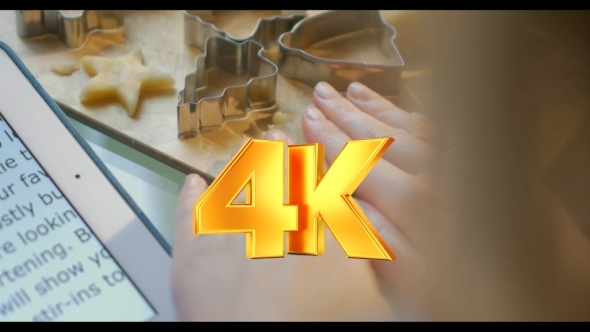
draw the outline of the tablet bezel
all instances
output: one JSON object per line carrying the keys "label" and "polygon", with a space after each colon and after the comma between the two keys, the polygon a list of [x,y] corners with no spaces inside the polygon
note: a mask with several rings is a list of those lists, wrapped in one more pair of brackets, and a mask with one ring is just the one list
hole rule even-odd
{"label": "tablet bezel", "polygon": [[171,267],[170,246],[163,238],[120,185],[83,138],[78,134],[56,103],[52,100],[17,56],[7,45],[0,41],[0,111],[7,122],[11,126],[68,200],[155,310],[157,315],[149,321],[171,321],[176,320],[172,298],[171,283]]}

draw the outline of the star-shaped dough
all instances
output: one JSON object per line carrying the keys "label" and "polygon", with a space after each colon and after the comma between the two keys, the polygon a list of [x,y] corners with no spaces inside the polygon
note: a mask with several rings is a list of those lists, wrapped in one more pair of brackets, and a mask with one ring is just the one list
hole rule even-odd
{"label": "star-shaped dough", "polygon": [[85,71],[92,77],[80,94],[80,101],[85,102],[108,98],[115,98],[123,105],[129,116],[133,116],[136,110],[140,93],[143,90],[154,90],[169,89],[174,86],[174,80],[172,76],[161,71],[144,66],[142,53],[140,49],[136,49],[130,53],[121,57],[115,59],[111,59],[97,56],[85,56],[81,59],[81,63]]}

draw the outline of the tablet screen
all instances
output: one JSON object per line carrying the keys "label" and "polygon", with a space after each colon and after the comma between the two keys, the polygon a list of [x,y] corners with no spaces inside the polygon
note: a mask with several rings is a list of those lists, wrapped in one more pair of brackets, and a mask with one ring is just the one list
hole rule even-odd
{"label": "tablet screen", "polygon": [[155,316],[156,312],[101,243],[23,143],[0,113],[0,321],[145,321]]}

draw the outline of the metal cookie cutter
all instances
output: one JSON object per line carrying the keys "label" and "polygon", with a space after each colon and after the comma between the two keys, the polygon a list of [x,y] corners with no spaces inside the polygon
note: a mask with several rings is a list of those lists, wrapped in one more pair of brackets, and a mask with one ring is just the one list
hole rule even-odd
{"label": "metal cookie cutter", "polygon": [[60,41],[70,48],[78,48],[84,45],[89,33],[95,30],[114,30],[123,26],[123,19],[120,11],[110,10],[82,10],[81,13],[75,16],[67,16],[62,10],[16,10],[17,26],[17,31],[20,38],[29,38],[38,37],[50,34],[57,36]]}
{"label": "metal cookie cutter", "polygon": [[[399,95],[401,88],[401,75],[404,62],[394,43],[395,29],[385,22],[380,11],[330,11],[306,18],[298,23],[291,32],[286,32],[279,37],[279,62],[280,74],[285,77],[313,86],[322,81],[329,83],[338,91],[345,92],[350,84],[356,81],[364,84],[379,94],[386,96],[394,96]],[[381,51],[389,59],[387,64],[372,64],[341,60],[336,60],[318,57],[307,53],[302,50],[321,41],[356,32],[362,31],[370,28],[376,33]]]}
{"label": "metal cookie cutter", "polygon": [[[241,43],[237,43],[226,38],[218,36],[213,36],[208,38],[205,44],[205,53],[196,57],[196,71],[189,74],[185,77],[185,88],[179,92],[179,100],[177,105],[179,138],[185,138],[192,137],[203,131],[219,129],[225,120],[244,118],[250,111],[268,109],[275,106],[276,88],[278,69],[276,65],[262,55],[263,46],[257,42],[249,40]],[[205,87],[206,83],[206,71],[211,68],[218,68],[239,76],[247,72],[255,75],[245,85],[231,86],[224,89],[222,95],[214,97],[207,97],[197,100],[197,89]]]}
{"label": "metal cookie cutter", "polygon": [[292,29],[294,25],[306,17],[307,11],[301,11],[293,10],[283,11],[284,16],[275,16],[271,18],[260,18],[252,34],[245,38],[237,38],[225,31],[218,29],[214,24],[203,21],[202,17],[210,17],[214,15],[213,10],[185,10],[184,15],[185,44],[203,50],[208,36],[218,36],[225,37],[235,42],[243,42],[247,40],[253,40],[261,44],[266,48],[282,34]]}

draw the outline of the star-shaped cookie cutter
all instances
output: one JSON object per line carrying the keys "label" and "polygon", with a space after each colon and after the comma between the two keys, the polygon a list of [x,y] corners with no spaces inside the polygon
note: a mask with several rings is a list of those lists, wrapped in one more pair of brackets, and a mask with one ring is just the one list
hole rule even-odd
{"label": "star-shaped cookie cutter", "polygon": [[290,30],[300,21],[306,17],[308,11],[295,10],[283,11],[284,15],[280,15],[269,18],[260,18],[257,23],[255,28],[251,35],[245,38],[237,38],[233,36],[228,32],[217,28],[214,24],[204,21],[201,17],[210,17],[214,15],[212,10],[184,10],[184,32],[185,44],[203,50],[205,46],[206,41],[209,36],[219,36],[224,37],[239,43],[248,40],[252,40],[258,42],[266,48],[273,42],[276,42],[280,35]]}
{"label": "star-shaped cookie cutter", "polygon": [[[401,91],[401,75],[404,62],[394,43],[396,33],[395,29],[384,20],[380,11],[361,11],[338,10],[326,12],[306,18],[296,24],[292,31],[286,32],[279,37],[279,60],[278,65],[282,76],[313,86],[322,81],[329,83],[338,91],[345,92],[352,81],[361,82],[376,92],[384,96],[397,96]],[[374,30],[379,40],[381,52],[388,58],[388,64],[373,64],[342,60],[327,59],[311,55],[302,50],[318,42],[368,29]]]}
{"label": "star-shaped cookie cutter", "polygon": [[47,35],[55,35],[67,48],[78,48],[84,45],[89,34],[96,30],[115,30],[123,26],[123,17],[120,11],[112,10],[82,10],[77,16],[68,16],[60,10],[16,10],[17,26],[17,33],[21,39],[39,37]]}
{"label": "star-shaped cookie cutter", "polygon": [[[250,40],[239,43],[220,36],[212,36],[207,38],[205,45],[205,52],[196,58],[196,71],[185,76],[185,88],[179,92],[179,98],[177,106],[178,118],[178,130],[179,138],[185,138],[192,137],[203,131],[219,129],[226,120],[245,118],[250,111],[270,109],[276,105],[276,88],[278,69],[276,65],[262,55],[263,47],[260,43]],[[247,72],[255,75],[244,85],[229,86],[224,89],[222,95],[198,99],[197,89],[205,87],[207,69],[218,68],[239,76]]]}

